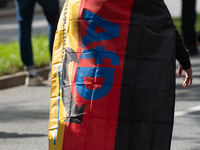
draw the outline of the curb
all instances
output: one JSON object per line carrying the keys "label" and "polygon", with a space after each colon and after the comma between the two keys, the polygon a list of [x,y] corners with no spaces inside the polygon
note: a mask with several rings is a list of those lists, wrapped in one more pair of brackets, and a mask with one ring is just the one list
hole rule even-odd
{"label": "curb", "polygon": [[[21,71],[23,72],[19,72],[14,74],[1,76],[0,79],[0,90],[21,85],[24,85],[25,83],[26,74],[27,72],[25,71]],[[48,79],[48,75],[50,70],[50,67],[48,66],[46,67],[45,67],[37,69],[38,74],[46,80]]]}

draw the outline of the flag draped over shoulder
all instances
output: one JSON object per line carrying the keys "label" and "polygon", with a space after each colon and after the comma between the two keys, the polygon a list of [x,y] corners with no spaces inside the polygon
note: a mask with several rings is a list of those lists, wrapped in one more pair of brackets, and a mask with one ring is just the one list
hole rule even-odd
{"label": "flag draped over shoulder", "polygon": [[54,44],[52,67],[51,94],[49,128],[49,149],[52,150],[153,150],[169,150],[173,123],[175,78],[175,28],[163,0],[66,0],[59,21]]}

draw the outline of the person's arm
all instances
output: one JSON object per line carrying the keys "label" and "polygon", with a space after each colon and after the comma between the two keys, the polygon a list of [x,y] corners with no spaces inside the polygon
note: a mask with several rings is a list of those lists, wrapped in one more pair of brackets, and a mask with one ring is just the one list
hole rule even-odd
{"label": "person's arm", "polygon": [[183,69],[186,73],[185,74],[184,84],[183,82],[183,87],[187,87],[187,86],[192,84],[192,71],[193,73],[191,66],[189,55],[189,51],[188,51],[183,43],[183,41],[177,29],[176,30],[176,58],[179,62],[180,63],[178,71],[178,76],[181,76]]}
{"label": "person's arm", "polygon": [[191,65],[189,57],[189,52],[186,48],[180,35],[177,29],[176,29],[175,33],[176,31],[176,58],[179,62],[182,68],[184,69],[188,69],[192,66]]}

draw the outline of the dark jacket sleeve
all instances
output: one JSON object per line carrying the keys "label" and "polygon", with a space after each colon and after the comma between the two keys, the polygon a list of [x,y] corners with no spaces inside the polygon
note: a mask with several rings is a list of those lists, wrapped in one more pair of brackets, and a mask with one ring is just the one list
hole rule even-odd
{"label": "dark jacket sleeve", "polygon": [[177,29],[176,29],[175,33],[176,31],[176,58],[179,62],[182,68],[185,69],[189,69],[191,66],[189,55],[189,52],[186,48],[180,35]]}

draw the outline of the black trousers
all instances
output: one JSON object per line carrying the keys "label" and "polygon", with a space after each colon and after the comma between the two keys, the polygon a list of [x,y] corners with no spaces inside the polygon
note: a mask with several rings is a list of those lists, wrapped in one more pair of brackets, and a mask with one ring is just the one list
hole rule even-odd
{"label": "black trousers", "polygon": [[196,3],[196,0],[182,0],[182,31],[184,39],[184,42],[187,48],[189,49],[193,47],[196,47],[196,42],[197,36],[195,30],[196,13],[195,7]]}

